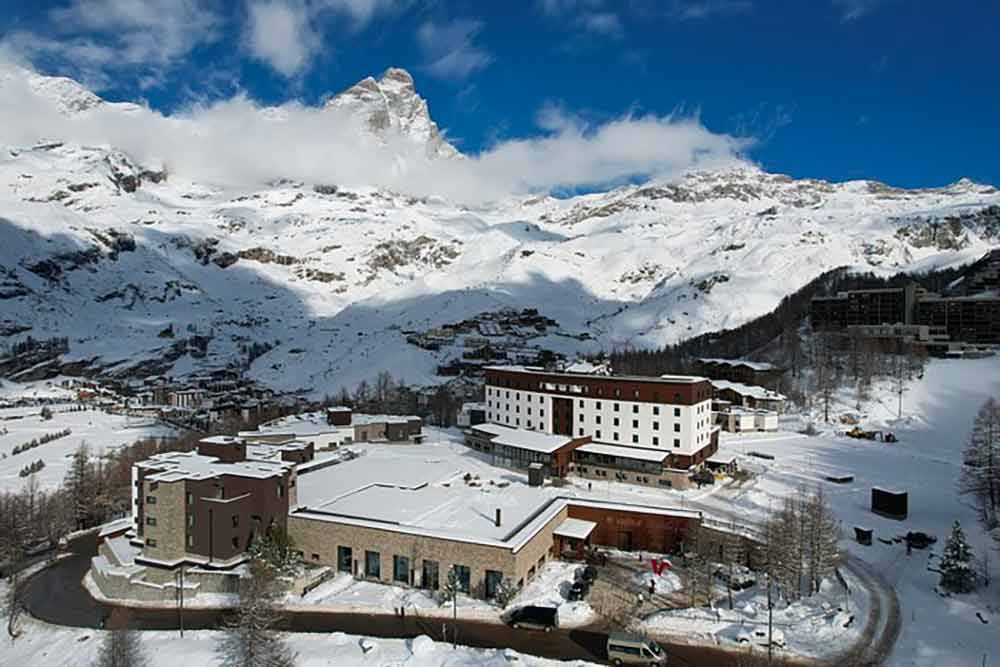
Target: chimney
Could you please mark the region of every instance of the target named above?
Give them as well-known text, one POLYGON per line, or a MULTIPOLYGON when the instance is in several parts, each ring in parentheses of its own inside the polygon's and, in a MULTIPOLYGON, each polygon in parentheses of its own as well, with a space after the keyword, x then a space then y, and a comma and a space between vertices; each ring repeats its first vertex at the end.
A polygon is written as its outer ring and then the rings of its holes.
POLYGON ((501 526, 501 509, 497 507, 495 514, 495 524, 498 528, 499 527, 501 526))

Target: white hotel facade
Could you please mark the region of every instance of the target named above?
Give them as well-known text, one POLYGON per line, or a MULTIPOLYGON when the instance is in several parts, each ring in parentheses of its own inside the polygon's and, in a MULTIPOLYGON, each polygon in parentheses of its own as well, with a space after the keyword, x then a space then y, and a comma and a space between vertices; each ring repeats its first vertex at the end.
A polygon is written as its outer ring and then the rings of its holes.
POLYGON ((486 418, 489 423, 576 438, 590 437, 592 441, 627 447, 658 450, 671 455, 670 467, 684 469, 696 465, 716 452, 718 445, 718 428, 714 425, 711 409, 712 387, 708 379, 692 376, 663 376, 659 377, 611 376, 549 372, 539 368, 519 366, 492 366, 486 368, 486 418))

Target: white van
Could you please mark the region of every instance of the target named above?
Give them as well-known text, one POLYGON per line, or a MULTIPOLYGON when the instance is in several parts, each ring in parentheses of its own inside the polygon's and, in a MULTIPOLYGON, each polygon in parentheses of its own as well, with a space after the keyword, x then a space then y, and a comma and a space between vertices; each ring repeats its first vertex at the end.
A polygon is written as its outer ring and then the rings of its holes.
POLYGON ((661 666, 667 664, 667 656, 657 643, 642 636, 619 633, 613 633, 608 636, 607 647, 608 660, 616 666, 629 665, 638 665, 661 666))

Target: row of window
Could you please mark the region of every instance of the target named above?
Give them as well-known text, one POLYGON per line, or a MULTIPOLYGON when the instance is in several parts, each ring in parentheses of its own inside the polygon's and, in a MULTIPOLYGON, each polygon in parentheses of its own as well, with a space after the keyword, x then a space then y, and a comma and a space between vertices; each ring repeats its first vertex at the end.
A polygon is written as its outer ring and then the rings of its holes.
MULTIPOLYGON (((615 480, 629 482, 629 475, 623 472, 615 472, 615 480)), ((598 477, 608 477, 608 471, 600 468, 595 468, 592 473, 598 477)), ((638 482, 648 484, 650 477, 642 475, 637 475, 634 479, 638 482)), ((672 480, 662 479, 657 480, 658 485, 668 487, 672 487, 672 480)), ((588 467, 579 467, 580 474, 588 474, 588 467)))
MULTIPOLYGON (((497 384, 506 387, 514 387, 531 391, 554 391, 590 394, 590 385, 555 385, 538 382, 527 382, 523 384, 519 381, 512 382, 506 379, 500 379, 497 384)), ((487 385, 487 396, 500 396, 502 390, 508 398, 511 392, 507 389, 500 389, 487 385)), ((610 394, 617 398, 621 398, 625 394, 620 387, 615 387, 610 394)), ((684 400, 680 392, 673 392, 673 401, 679 403, 684 400)), ((661 393, 655 390, 652 394, 652 402, 660 402, 661 393)), ((599 385, 595 388, 594 395, 604 396, 604 388, 599 385)), ((630 396, 635 399, 640 399, 640 389, 633 389, 630 396)), ((696 393, 699 398, 707 398, 707 392, 700 391, 696 393)), ((515 395, 519 394, 515 390, 515 395)))

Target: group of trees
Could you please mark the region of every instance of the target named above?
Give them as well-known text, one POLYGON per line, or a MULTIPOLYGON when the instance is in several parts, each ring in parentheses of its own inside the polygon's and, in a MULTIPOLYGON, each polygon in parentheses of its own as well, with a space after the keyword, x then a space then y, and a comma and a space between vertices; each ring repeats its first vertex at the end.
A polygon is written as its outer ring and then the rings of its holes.
POLYGON ((67 428, 57 432, 48 433, 12 448, 11 455, 15 455, 29 450, 59 439, 71 435, 71 429, 67 428))
POLYGON ((39 459, 21 468, 19 472, 19 477, 23 478, 27 477, 44 469, 45 465, 43 459, 39 459))
POLYGON ((447 427, 454 425, 464 399, 448 385, 439 385, 423 401, 418 391, 392 376, 388 371, 382 370, 372 383, 363 380, 356 385, 353 392, 344 386, 334 395, 326 396, 320 406, 325 407, 341 405, 350 407, 359 412, 385 414, 411 414, 427 418, 431 424, 447 427))
MULTIPOLYGON (((1000 527, 1000 403, 994 398, 989 398, 981 407, 975 419, 964 454, 963 463, 959 484, 960 491, 971 497, 979 512, 981 521, 986 531, 993 531, 1000 527)), ((995 536, 1000 540, 1000 531, 995 536)))
POLYGON ((838 563, 839 555, 837 545, 840 535, 840 527, 825 497, 822 485, 811 491, 801 489, 794 495, 786 497, 784 504, 779 510, 773 513, 764 526, 763 561, 767 573, 786 599, 793 600, 819 592, 822 581, 833 573, 838 563))

